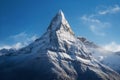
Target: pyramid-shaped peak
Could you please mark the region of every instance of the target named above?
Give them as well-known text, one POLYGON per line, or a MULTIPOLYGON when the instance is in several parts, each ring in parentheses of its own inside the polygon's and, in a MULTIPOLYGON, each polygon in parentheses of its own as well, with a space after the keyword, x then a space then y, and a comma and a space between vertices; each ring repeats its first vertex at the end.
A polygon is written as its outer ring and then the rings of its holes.
POLYGON ((52 20, 48 28, 48 31, 54 31, 61 30, 69 32, 72 34, 74 34, 71 28, 70 27, 70 26, 64 15, 63 11, 61 10, 58 11, 58 12, 52 20))
POLYGON ((64 22, 62 23, 66 22, 66 20, 64 14, 62 10, 59 10, 54 19, 57 21, 64 22))
POLYGON ((60 8, 59 13, 63 13, 63 12, 60 8))
POLYGON ((62 17, 64 18, 64 14, 62 10, 59 10, 59 12, 57 14, 62 17))
POLYGON ((59 13, 61 13, 62 15, 63 12, 60 8, 59 13))

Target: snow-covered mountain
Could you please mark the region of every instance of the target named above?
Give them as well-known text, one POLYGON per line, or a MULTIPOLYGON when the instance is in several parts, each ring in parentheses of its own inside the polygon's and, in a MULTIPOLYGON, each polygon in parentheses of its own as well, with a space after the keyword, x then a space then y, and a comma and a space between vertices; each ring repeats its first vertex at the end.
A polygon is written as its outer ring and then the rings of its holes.
POLYGON ((71 28, 64 16, 63 12, 60 10, 53 19, 50 24, 46 32, 38 39, 29 45, 15 52, 5 55, 0 56, 0 80, 120 80, 120 75, 116 72, 108 67, 102 64, 93 57, 82 41, 77 38, 71 28))
POLYGON ((93 57, 102 63, 108 66, 113 69, 119 73, 120 73, 120 62, 119 64, 120 58, 120 52, 114 52, 108 51, 101 47, 92 42, 91 42, 85 38, 83 37, 78 37, 79 40, 83 42, 86 47, 89 51, 90 52, 91 52, 93 57))

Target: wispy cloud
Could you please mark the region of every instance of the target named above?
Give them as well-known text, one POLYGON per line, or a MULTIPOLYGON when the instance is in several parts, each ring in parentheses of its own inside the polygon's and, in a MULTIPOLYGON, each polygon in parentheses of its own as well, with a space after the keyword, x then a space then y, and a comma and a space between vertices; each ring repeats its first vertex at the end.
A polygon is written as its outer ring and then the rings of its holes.
POLYGON ((94 33, 96 35, 102 36, 106 36, 106 32, 105 31, 110 27, 111 27, 112 24, 111 23, 106 21, 100 18, 105 18, 105 16, 102 16, 106 14, 107 14, 120 12, 120 8, 119 5, 115 5, 112 7, 107 7, 107 8, 103 10, 104 9, 100 9, 95 13, 87 14, 82 16, 81 19, 83 23, 89 27, 90 31, 94 33))
POLYGON ((111 7, 107 7, 106 9, 102 10, 99 11, 98 14, 103 15, 110 14, 114 14, 120 12, 120 6, 119 5, 115 5, 111 7))
POLYGON ((14 35, 13 35, 9 37, 15 40, 18 40, 24 38, 26 38, 28 36, 25 32, 21 32, 21 33, 14 35))
POLYGON ((38 35, 35 34, 33 35, 28 34, 24 32, 22 32, 20 33, 9 37, 12 39, 17 43, 12 46, 14 48, 18 48, 16 49, 23 47, 27 45, 33 41, 38 38, 38 35))
POLYGON ((0 50, 4 48, 5 49, 12 49, 10 48, 16 49, 16 50, 21 48, 25 46, 25 44, 19 42, 17 43, 16 43, 12 45, 6 45, 0 46, 0 50))
POLYGON ((104 36, 105 36, 105 33, 100 31, 100 29, 94 25, 91 25, 90 28, 91 31, 97 35, 104 36))
POLYGON ((89 22, 92 23, 100 23, 100 20, 94 18, 94 15, 93 14, 88 16, 86 15, 84 15, 80 18, 83 20, 89 23, 89 22))
POLYGON ((10 45, 4 45, 0 46, 0 49, 6 48, 7 49, 14 48, 15 49, 19 49, 27 45, 33 41, 38 38, 38 35, 34 34, 35 35, 28 35, 27 33, 23 32, 15 35, 10 36, 9 38, 14 41, 14 44, 10 45))
POLYGON ((115 52, 120 51, 120 44, 119 44, 114 41, 111 42, 111 43, 104 45, 103 44, 103 48, 109 51, 111 51, 115 52))
POLYGON ((104 30, 109 27, 110 27, 110 23, 106 22, 103 22, 95 17, 97 16, 95 15, 91 14, 93 15, 89 15, 87 16, 85 15, 81 17, 82 21, 86 24, 87 24, 88 27, 89 25, 89 29, 95 34, 101 36, 105 36, 106 34, 106 33, 102 31, 104 30))
POLYGON ((10 49, 12 47, 9 45, 2 45, 4 46, 0 46, 0 50, 5 48, 6 49, 10 49))
POLYGON ((33 35, 28 34, 24 32, 21 32, 21 33, 14 35, 13 35, 9 37, 15 41, 19 41, 24 42, 25 41, 29 42, 30 41, 34 41, 37 37, 38 39, 38 35, 35 34, 33 35))

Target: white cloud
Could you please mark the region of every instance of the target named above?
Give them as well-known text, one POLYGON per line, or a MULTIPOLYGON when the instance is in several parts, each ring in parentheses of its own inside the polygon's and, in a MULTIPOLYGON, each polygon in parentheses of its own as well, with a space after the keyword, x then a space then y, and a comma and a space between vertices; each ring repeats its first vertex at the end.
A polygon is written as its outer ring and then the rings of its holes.
POLYGON ((120 6, 119 5, 115 5, 112 7, 107 7, 107 9, 98 11, 99 12, 97 13, 101 15, 112 14, 120 12, 120 6))
POLYGON ((81 18, 81 19, 83 22, 83 24, 84 22, 86 26, 87 25, 89 27, 90 31, 94 33, 96 35, 102 36, 106 36, 106 32, 105 32, 112 24, 111 23, 104 20, 104 18, 107 18, 107 16, 103 16, 103 15, 116 13, 120 12, 120 6, 119 5, 115 5, 111 7, 107 7, 104 9, 100 9, 95 13, 94 14, 92 13, 87 15, 83 15, 81 18))
POLYGON ((4 46, 0 46, 0 50, 5 48, 6 49, 10 49, 12 47, 9 45, 2 45, 4 46))
POLYGON ((26 38, 28 36, 25 32, 21 32, 21 33, 15 35, 9 36, 15 40, 19 40, 21 38, 26 38))
POLYGON ((98 23, 100 23, 100 20, 92 18, 94 17, 92 16, 87 16, 85 15, 81 17, 81 19, 87 22, 98 23))
POLYGON ((103 22, 95 17, 97 16, 92 14, 92 17, 91 15, 87 16, 85 15, 81 17, 82 21, 86 24, 87 24, 87 25, 91 31, 92 32, 97 35, 101 36, 105 36, 106 34, 107 33, 103 32, 106 28, 110 27, 110 23, 106 22, 103 22))
POLYGON ((112 41, 112 42, 103 46, 103 48, 109 51, 113 51, 114 52, 120 51, 120 44, 118 44, 114 41, 112 41))
POLYGON ((19 42, 15 44, 10 48, 19 49, 25 46, 25 45, 19 42))
POLYGON ((10 48, 16 49, 16 50, 21 48, 25 46, 25 45, 19 42, 17 43, 16 43, 12 45, 4 45, 0 47, 0 50, 5 48, 6 49, 12 49, 10 48))
POLYGON ((17 42, 21 42, 28 41, 26 42, 30 41, 33 41, 37 38, 39 37, 35 34, 33 35, 28 34, 24 32, 21 32, 21 33, 14 35, 10 36, 10 38, 17 42))
POLYGON ((3 48, 7 49, 14 48, 15 49, 19 49, 29 44, 33 41, 39 37, 35 34, 36 35, 28 35, 27 33, 23 32, 12 36, 10 36, 10 39, 14 41, 14 44, 10 45, 4 45, 0 46, 0 49, 4 49, 3 48))
POLYGON ((20 33, 9 37, 15 41, 20 42, 27 42, 34 41, 37 37, 38 39, 38 35, 35 34, 33 35, 28 34, 24 32, 22 32, 20 33))
POLYGON ((90 28, 91 31, 97 35, 104 36, 105 36, 105 33, 104 32, 100 32, 99 28, 94 25, 91 25, 90 28))

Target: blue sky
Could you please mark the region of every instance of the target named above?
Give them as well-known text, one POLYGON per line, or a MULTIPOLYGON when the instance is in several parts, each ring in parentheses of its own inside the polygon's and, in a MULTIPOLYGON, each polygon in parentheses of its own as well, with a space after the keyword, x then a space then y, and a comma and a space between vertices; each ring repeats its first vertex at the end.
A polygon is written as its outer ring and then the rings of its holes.
POLYGON ((117 48, 116 49, 120 50, 120 36, 119 38, 120 30, 120 23, 119 25, 120 17, 120 0, 74 0, 76 1, 70 0, 0 0, 0 48, 7 47, 7 48, 12 47, 16 48, 15 47, 19 48, 20 47, 28 44, 38 37, 40 37, 46 30, 50 22, 53 17, 61 8, 76 35, 77 36, 83 36, 96 43, 103 46, 107 46, 105 47, 109 49, 113 46, 117 48))

